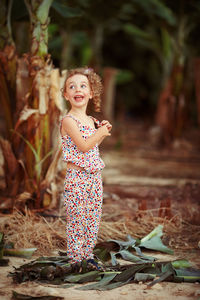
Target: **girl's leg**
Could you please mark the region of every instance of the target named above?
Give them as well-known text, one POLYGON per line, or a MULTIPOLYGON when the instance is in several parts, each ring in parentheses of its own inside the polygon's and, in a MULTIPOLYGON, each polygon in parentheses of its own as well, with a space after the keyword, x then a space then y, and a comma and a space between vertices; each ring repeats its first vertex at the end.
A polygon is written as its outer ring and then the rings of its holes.
POLYGON ((87 259, 93 258, 93 250, 96 244, 102 210, 102 203, 103 193, 102 182, 101 173, 99 172, 97 173, 88 175, 89 179, 87 182, 87 195, 88 193, 86 209, 85 213, 86 217, 85 237, 85 241, 83 245, 84 258, 87 259))
POLYGON ((72 263, 82 261, 84 255, 83 250, 83 245, 85 237, 85 221, 86 223, 85 214, 85 200, 86 196, 85 187, 85 181, 80 171, 70 169, 67 172, 65 183, 65 191, 64 195, 67 214, 67 223, 66 227, 67 243, 67 254, 70 259, 72 263))

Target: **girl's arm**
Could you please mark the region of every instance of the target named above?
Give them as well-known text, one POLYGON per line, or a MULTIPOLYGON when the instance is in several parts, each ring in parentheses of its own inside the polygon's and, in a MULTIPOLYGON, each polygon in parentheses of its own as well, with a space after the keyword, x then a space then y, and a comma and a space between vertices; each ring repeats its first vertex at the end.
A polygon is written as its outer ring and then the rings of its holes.
MULTIPOLYGON (((104 119, 101 123, 101 126, 106 125, 107 128, 109 132, 111 131, 112 127, 112 126, 109 121, 105 120, 104 119)), ((105 136, 103 137, 102 137, 100 141, 99 140, 98 145, 100 145, 103 140, 104 140, 105 136)))
POLYGON ((92 148, 106 137, 111 135, 106 125, 103 125, 97 129, 97 131, 92 135, 86 139, 83 138, 81 133, 79 129, 75 120, 65 117, 62 122, 61 132, 63 135, 68 134, 79 149, 80 151, 85 152, 89 151, 92 148))
POLYGON ((101 144, 105 137, 103 137, 99 140, 98 145, 100 145, 101 144))

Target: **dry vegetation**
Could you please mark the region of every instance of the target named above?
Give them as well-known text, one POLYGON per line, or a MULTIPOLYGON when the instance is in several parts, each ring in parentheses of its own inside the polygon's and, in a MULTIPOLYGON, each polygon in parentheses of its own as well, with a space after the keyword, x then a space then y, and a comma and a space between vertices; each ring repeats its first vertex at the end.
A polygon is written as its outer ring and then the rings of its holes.
MULTIPOLYGON (((193 138, 187 140, 191 147, 182 147, 182 151, 176 148, 168 150, 157 150, 149 146, 151 137, 147 134, 146 125, 129 124, 129 134, 125 134, 125 129, 120 129, 124 138, 122 147, 126 142, 127 138, 131 143, 131 151, 128 156, 124 151, 113 153, 113 148, 117 140, 114 133, 112 138, 110 144, 106 143, 106 150, 102 157, 106 160, 106 169, 108 173, 104 172, 104 194, 103 213, 99 232, 98 241, 104 241, 108 239, 126 239, 127 234, 137 238, 141 238, 148 233, 160 223, 164 226, 164 231, 163 242, 170 247, 177 250, 182 251, 198 250, 200 238, 200 229, 199 198, 200 190, 198 170, 199 161, 198 156, 198 145, 192 142, 193 138), (179 186, 176 185, 172 186, 130 184, 114 184, 106 183, 107 179, 111 180, 123 178, 128 179, 133 175, 137 178, 141 178, 141 174, 154 178, 165 178, 190 178, 191 170, 191 165, 193 168, 193 175, 192 179, 196 179, 196 183, 186 182, 186 184, 179 186), (177 161, 177 165, 173 168, 169 167, 168 161, 177 161), (195 158, 196 164, 193 163, 195 158), (115 176, 116 169, 118 172, 115 176)), ((65 225, 65 212, 61 200, 60 207, 55 210, 47 211, 49 210, 37 211, 25 210, 23 213, 17 210, 8 215, 2 214, 0 220, 0 231, 4 232, 6 240, 14 243, 16 248, 37 247, 37 255, 48 255, 51 251, 60 249, 66 250, 65 225)), ((65 174, 65 169, 59 173, 56 179, 60 194, 62 193, 63 181, 65 174)))
MULTIPOLYGON (((154 217, 151 210, 149 211, 138 211, 133 220, 127 218, 116 221, 112 221, 112 215, 109 221, 108 218, 105 222, 103 215, 99 233, 98 241, 104 241, 108 239, 126 239, 127 234, 137 238, 141 238, 148 233, 159 224, 164 225, 164 242, 174 249, 188 250, 197 248, 200 237, 200 226, 194 225, 184 222, 178 214, 169 220, 165 218, 158 217, 154 217)), ((5 241, 13 242, 16 248, 28 248, 37 247, 37 255, 48 255, 55 250, 66 250, 65 225, 65 220, 62 218, 56 218, 39 216, 29 210, 24 214, 16 210, 11 215, 2 216, 0 220, 0 231, 5 233, 5 241)))

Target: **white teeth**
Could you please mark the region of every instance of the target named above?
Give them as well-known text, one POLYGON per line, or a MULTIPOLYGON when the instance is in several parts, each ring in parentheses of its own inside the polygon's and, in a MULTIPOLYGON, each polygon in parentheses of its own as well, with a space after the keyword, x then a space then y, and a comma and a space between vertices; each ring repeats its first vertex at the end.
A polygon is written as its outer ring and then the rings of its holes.
POLYGON ((75 101, 81 101, 83 98, 83 96, 76 96, 74 97, 75 101))

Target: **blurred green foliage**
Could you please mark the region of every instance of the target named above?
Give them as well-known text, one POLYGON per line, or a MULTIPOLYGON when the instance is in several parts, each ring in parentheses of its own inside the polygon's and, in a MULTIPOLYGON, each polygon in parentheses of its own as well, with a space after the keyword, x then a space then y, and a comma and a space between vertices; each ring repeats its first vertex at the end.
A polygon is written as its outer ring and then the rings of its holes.
MULTIPOLYGON (((188 72, 187 64, 191 64, 192 59, 200 55, 200 42, 199 38, 200 20, 199 16, 200 10, 200 2, 195 0, 182 0, 178 1, 166 0, 94 0, 54 0, 50 10, 49 39, 49 50, 55 66, 63 69, 86 65, 94 66, 100 73, 103 67, 110 66, 120 70, 117 79, 116 108, 121 107, 133 114, 154 115, 160 91, 169 75, 175 61, 179 60, 179 63, 186 64, 185 71, 188 72)), ((16 43, 22 41, 21 35, 28 33, 25 29, 22 33, 22 25, 29 27, 28 13, 22 0, 13 2, 12 17, 12 28, 16 43)), ((27 35, 25 43, 17 48, 23 53, 27 51, 27 35)), ((191 111, 195 106, 194 91, 191 98, 191 111)), ((192 112, 192 116, 196 115, 192 112)))

